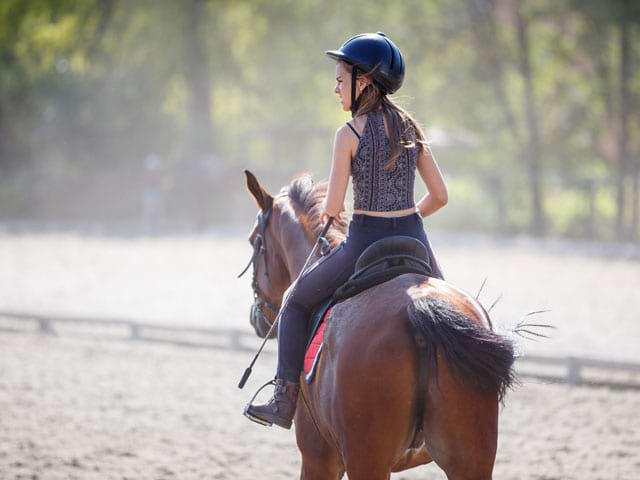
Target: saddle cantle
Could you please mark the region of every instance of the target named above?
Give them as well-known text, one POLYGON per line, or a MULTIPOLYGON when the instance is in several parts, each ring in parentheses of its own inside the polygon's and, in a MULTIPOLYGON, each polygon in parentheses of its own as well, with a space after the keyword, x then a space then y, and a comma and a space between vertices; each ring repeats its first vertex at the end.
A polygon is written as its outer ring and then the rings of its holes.
POLYGON ((352 297, 367 289, 390 280, 405 273, 414 273, 431 276, 432 271, 427 250, 421 242, 411 237, 403 236, 392 236, 380 240, 372 244, 361 254, 356 263, 354 274, 329 297, 316 307, 311 316, 311 334, 307 346, 304 364, 305 380, 307 384, 312 381, 321 351, 325 323, 330 314, 330 310, 333 305, 352 297))
POLYGON ((406 273, 415 273, 427 275, 431 275, 432 271, 426 249, 421 242, 411 237, 401 236, 392 236, 378 241, 369 246, 360 256, 356 263, 354 274, 341 286, 334 292, 333 299, 338 302, 354 296, 362 291, 406 273))

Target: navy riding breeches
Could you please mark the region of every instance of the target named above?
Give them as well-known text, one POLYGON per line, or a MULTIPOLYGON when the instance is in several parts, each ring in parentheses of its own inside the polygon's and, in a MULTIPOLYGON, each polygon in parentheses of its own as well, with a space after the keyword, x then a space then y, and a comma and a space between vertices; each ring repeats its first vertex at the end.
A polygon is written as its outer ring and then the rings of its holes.
POLYGON ((442 274, 429 243, 419 213, 406 216, 389 218, 358 214, 354 214, 350 223, 347 239, 327 255, 313 264, 301 278, 280 318, 278 337, 278 364, 277 377, 289 381, 298 382, 304 359, 309 318, 314 307, 329 296, 354 273, 356 263, 361 253, 369 246, 378 240, 391 236, 400 235, 416 238, 423 243, 427 250, 434 277, 443 278, 442 274))

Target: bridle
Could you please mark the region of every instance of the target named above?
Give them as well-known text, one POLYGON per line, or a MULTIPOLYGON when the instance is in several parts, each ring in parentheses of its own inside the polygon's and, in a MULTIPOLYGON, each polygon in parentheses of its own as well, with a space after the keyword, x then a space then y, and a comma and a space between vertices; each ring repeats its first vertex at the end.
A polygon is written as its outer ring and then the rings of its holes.
MULTIPOLYGON (((283 308, 279 308, 274 321, 269 326, 268 330, 265 332, 259 328, 258 322, 254 321, 258 312, 261 314, 261 304, 259 307, 257 301, 264 301, 259 298, 261 293, 257 287, 256 276, 256 267, 258 256, 265 251, 265 267, 266 265, 266 251, 264 247, 265 234, 270 213, 270 208, 266 211, 260 212, 257 219, 258 225, 258 229, 254 243, 254 252, 249 263, 240 275, 244 274, 250 265, 254 264, 254 295, 256 299, 251 309, 251 322, 255 329, 257 334, 264 339, 264 340, 251 363, 245 371, 238 385, 239 388, 243 388, 252 372, 253 367, 269 338, 273 338, 274 331, 283 312, 283 308)), ((282 307, 286 308, 287 303, 290 297, 294 295, 300 278, 304 274, 305 274, 310 263, 316 254, 318 246, 327 254, 330 247, 326 239, 324 238, 336 217, 330 216, 321 231, 309 254, 296 278, 290 286, 289 294, 284 296, 282 307)), ((245 410, 245 415, 254 420, 248 410, 250 406, 250 403, 245 410)))
POLYGON ((266 231, 272 210, 272 206, 267 209, 260 211, 257 216, 258 230, 255 238, 253 242, 253 253, 249 262, 245 268, 238 276, 238 278, 242 277, 251 266, 253 266, 252 286, 254 297, 254 301, 261 309, 264 305, 277 315, 280 306, 268 301, 266 296, 259 287, 257 279, 257 263, 260 257, 263 256, 264 262, 265 276, 269 278, 267 264, 266 249, 265 245, 266 231))

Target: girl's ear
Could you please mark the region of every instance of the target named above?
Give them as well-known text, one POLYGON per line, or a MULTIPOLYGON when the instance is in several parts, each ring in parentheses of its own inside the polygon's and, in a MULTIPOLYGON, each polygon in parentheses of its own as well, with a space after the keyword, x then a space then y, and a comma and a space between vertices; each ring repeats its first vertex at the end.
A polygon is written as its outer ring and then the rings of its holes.
POLYGON ((358 81, 361 82, 361 85, 363 89, 365 88, 372 83, 371 79, 368 75, 364 75, 360 74, 358 78, 358 81))
POLYGON ((256 177, 248 170, 244 170, 246 177, 247 187, 249 191, 255 199, 260 209, 264 211, 269 209, 273 204, 273 197, 269 194, 264 189, 259 183, 256 177))

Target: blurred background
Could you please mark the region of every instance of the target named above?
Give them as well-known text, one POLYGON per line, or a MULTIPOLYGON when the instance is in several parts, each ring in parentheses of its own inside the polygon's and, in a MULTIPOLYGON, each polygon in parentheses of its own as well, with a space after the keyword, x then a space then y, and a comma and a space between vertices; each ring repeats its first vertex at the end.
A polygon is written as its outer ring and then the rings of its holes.
MULTIPOLYGON (((550 339, 518 342, 523 385, 508 396, 501 417, 496 474, 500 479, 640 479, 640 224, 640 3, 636 0, 406 0, 393 2, 309 0, 0 0, 0 475, 1 479, 246 478, 294 478, 301 466, 292 432, 260 428, 240 415, 255 388, 273 376, 276 360, 274 341, 269 344, 245 390, 235 388, 259 343, 249 323, 251 274, 236 278, 253 254, 247 239, 258 208, 246 190, 243 169, 251 170, 271 194, 302 172, 310 172, 317 181, 328 178, 335 130, 349 119, 334 93, 336 65, 323 54, 359 32, 383 31, 398 44, 406 58, 405 84, 394 98, 423 125, 449 187, 449 204, 424 222, 447 280, 481 299, 499 330, 508 331, 530 311, 551 310, 527 320, 554 325, 550 339)), ((391 478, 443 480, 443 473, 433 465, 391 478)), ((425 193, 421 182, 416 183, 416 197, 425 193)))
POLYGON ((275 191, 301 171, 311 171, 316 179, 328 178, 334 129, 350 118, 341 110, 334 92, 334 65, 322 52, 336 47, 356 32, 382 30, 401 47, 407 62, 406 82, 396 98, 424 125, 449 184, 452 202, 433 222, 439 229, 512 233, 638 242, 640 211, 640 44, 639 40, 640 6, 634 1, 573 0, 551 1, 471 0, 379 2, 357 1, 233 1, 3 0, 0 7, 0 221, 7 226, 25 221, 73 225, 91 224, 115 231, 198 229, 238 222, 254 212, 243 188, 242 168, 250 168, 275 191))

